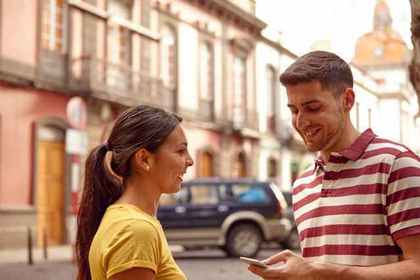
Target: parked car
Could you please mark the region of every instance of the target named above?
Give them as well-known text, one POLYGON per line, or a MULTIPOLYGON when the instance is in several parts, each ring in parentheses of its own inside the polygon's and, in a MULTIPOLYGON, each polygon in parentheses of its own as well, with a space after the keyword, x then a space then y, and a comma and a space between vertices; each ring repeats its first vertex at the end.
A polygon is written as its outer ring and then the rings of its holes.
POLYGON ((297 227, 294 218, 292 199, 292 193, 288 191, 282 191, 282 193, 287 203, 287 207, 284 212, 284 217, 288 218, 292 226, 292 228, 289 232, 289 234, 282 239, 280 239, 280 244, 284 247, 293 250, 299 249, 300 247, 300 241, 299 236, 297 231, 297 227))
POLYGON ((157 216, 165 231, 169 243, 183 246, 187 248, 196 247, 218 247, 224 250, 228 255, 233 257, 242 256, 251 257, 256 255, 264 241, 277 241, 287 237, 292 227, 290 221, 283 215, 287 205, 284 197, 275 184, 269 182, 259 181, 252 179, 242 179, 202 178, 184 182, 179 193, 162 196, 157 216))

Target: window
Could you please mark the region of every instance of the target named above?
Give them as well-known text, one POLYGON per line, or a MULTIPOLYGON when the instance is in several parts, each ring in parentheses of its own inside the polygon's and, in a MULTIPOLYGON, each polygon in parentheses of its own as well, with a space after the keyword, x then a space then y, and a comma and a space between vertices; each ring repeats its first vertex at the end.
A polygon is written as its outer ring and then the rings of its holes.
POLYGON ((200 86, 199 109, 202 114, 208 119, 213 120, 213 111, 214 89, 214 60, 213 49, 212 45, 208 42, 203 42, 200 46, 200 86))
POLYGON ((239 152, 233 163, 233 177, 246 177, 247 173, 247 167, 246 160, 246 156, 244 152, 239 152))
POLYGON ((188 189, 186 188, 180 188, 182 189, 178 192, 174 194, 162 194, 159 203, 159 205, 164 206, 171 206, 179 204, 184 204, 188 202, 188 189))
POLYGON ((64 14, 64 6, 63 4, 64 0, 44 0, 42 3, 42 21, 41 25, 42 27, 41 38, 41 42, 42 48, 52 50, 59 51, 63 51, 64 47, 64 21, 65 23, 64 14))
POLYGON ((258 185, 242 184, 235 184, 233 185, 232 186, 232 193, 234 200, 243 203, 262 204, 266 204, 270 202, 270 198, 269 197, 262 186, 258 185))
MULTIPOLYGON (((108 58, 112 63, 119 64, 130 65, 131 43, 131 39, 129 30, 115 23, 113 23, 108 26, 109 35, 108 40, 109 45, 108 58)), ((131 1, 111 0, 113 1, 109 1, 108 10, 111 16, 128 20, 131 18, 130 13, 132 6, 131 1)))
MULTIPOLYGON (((107 58, 110 63, 107 68, 107 77, 109 85, 123 92, 125 92, 129 87, 129 73, 126 66, 131 64, 131 31, 114 21, 110 21, 108 25, 108 37, 107 58)), ((121 0, 113 0, 108 2, 108 11, 111 15, 111 17, 127 20, 131 18, 130 14, 132 7, 132 2, 127 0, 119 1, 121 0)))
POLYGON ((171 27, 167 25, 164 25, 161 31, 161 76, 165 85, 170 88, 174 88, 176 84, 176 40, 175 33, 171 27))
POLYGON ((274 68, 268 65, 266 73, 267 93, 267 126, 270 131, 275 131, 276 125, 276 110, 277 112, 276 103, 276 72, 274 68))
POLYGON ((190 188, 191 197, 190 202, 192 204, 198 205, 209 204, 217 204, 218 202, 218 191, 216 187, 211 185, 191 185, 190 188))
POLYGON ((278 167, 277 160, 273 158, 270 158, 268 161, 268 176, 269 178, 273 178, 277 177, 277 173, 278 167))
POLYGON ((201 44, 200 51, 200 98, 207 100, 213 100, 214 82, 214 69, 213 65, 214 61, 213 56, 213 49, 210 43, 206 42, 201 44))
POLYGON ((233 107, 232 105, 233 113, 233 121, 235 125, 241 126, 244 124, 246 112, 245 113, 246 104, 245 100, 246 96, 246 57, 236 56, 234 59, 234 77, 233 100, 233 107))
POLYGON ((214 176, 214 158, 212 153, 208 151, 203 151, 198 154, 197 170, 197 176, 200 177, 209 177, 214 176))

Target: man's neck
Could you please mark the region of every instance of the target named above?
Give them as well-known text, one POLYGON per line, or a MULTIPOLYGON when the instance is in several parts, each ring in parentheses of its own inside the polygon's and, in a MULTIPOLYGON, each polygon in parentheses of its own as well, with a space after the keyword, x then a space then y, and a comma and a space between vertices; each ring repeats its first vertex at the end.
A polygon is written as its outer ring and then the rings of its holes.
POLYGON ((335 152, 339 152, 351 146, 361 134, 350 122, 349 124, 346 128, 345 126, 344 132, 340 137, 340 138, 334 146, 320 151, 320 157, 324 162, 328 162, 331 153, 335 152))

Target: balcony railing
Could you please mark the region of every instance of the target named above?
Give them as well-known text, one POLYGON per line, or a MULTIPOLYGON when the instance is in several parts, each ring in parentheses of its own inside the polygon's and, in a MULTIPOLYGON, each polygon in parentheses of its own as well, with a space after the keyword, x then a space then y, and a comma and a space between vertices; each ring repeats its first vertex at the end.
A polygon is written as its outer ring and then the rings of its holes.
POLYGON ((135 71, 129 66, 116 64, 97 59, 87 57, 71 61, 70 68, 70 76, 69 80, 70 86, 73 90, 81 92, 89 92, 96 97, 129 105, 135 105, 140 103, 158 106, 169 110, 173 110, 174 90, 164 86, 162 80, 154 77, 151 77, 135 71))
POLYGON ((247 128, 247 129, 258 130, 258 115, 256 111, 252 110, 245 110, 242 108, 238 107, 234 107, 233 109, 232 120, 233 129, 235 130, 239 130, 247 128))

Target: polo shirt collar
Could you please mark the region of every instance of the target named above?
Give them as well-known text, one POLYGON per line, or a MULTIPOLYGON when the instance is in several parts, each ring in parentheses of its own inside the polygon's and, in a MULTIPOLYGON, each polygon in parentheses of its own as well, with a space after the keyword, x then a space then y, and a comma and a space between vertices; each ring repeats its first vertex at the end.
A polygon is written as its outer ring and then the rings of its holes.
MULTIPOLYGON (((340 163, 344 163, 348 160, 356 161, 361 157, 370 143, 376 136, 371 129, 367 129, 347 148, 346 148, 340 152, 335 152, 331 153, 330 157, 329 162, 340 163)), ((321 159, 319 154, 315 160, 314 167, 313 171, 315 172, 320 169, 325 170, 326 163, 321 159)))
POLYGON ((366 130, 347 148, 346 148, 337 154, 339 154, 344 157, 353 161, 355 161, 359 159, 365 151, 367 147, 370 143, 377 135, 373 133, 373 132, 370 128, 366 130))

